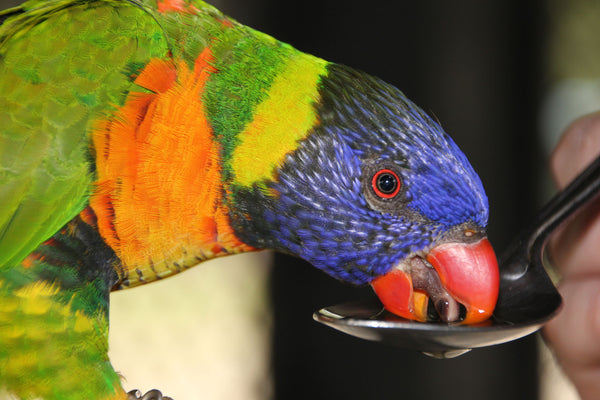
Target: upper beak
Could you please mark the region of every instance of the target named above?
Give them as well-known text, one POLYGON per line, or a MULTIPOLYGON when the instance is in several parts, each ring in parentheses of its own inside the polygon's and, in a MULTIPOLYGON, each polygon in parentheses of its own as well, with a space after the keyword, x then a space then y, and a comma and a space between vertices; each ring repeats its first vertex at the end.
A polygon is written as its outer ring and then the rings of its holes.
POLYGON ((432 319, 431 314, 430 303, 436 308, 438 318, 446 322, 460 322, 470 324, 481 322, 491 317, 497 301, 499 286, 499 274, 497 260, 492 245, 484 238, 474 243, 446 243, 433 247, 425 257, 414 257, 372 281, 371 285, 387 310, 402 317, 423 322, 432 319))

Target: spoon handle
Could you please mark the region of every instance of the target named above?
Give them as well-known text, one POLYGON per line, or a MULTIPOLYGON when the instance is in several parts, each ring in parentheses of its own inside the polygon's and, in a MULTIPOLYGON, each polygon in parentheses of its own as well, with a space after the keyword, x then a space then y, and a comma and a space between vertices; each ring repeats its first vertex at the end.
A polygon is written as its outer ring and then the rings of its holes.
POLYGON ((541 256, 541 251, 550 234, 563 222, 589 201, 593 199, 600 190, 600 157, 598 157, 563 190, 555 195, 543 208, 539 213, 535 223, 530 233, 530 239, 528 245, 530 256, 534 257, 541 256))
POLYGON ((554 314, 560 306, 561 298, 547 274, 542 261, 543 253, 548 237, 557 227, 598 194, 600 190, 600 156, 580 174, 563 190, 555 195, 542 209, 535 220, 534 224, 514 241, 502 255, 500 259, 500 292, 494 315, 500 320, 511 318, 514 322, 529 321, 543 315, 550 316, 554 314), (516 314, 519 318, 515 321, 516 314))
POLYGON ((526 272, 531 264, 541 263, 541 259, 545 245, 550 234, 561 224, 595 196, 600 190, 600 157, 598 157, 565 188, 550 199, 537 215, 532 225, 517 237, 500 257, 501 275, 503 279, 517 280, 526 272))

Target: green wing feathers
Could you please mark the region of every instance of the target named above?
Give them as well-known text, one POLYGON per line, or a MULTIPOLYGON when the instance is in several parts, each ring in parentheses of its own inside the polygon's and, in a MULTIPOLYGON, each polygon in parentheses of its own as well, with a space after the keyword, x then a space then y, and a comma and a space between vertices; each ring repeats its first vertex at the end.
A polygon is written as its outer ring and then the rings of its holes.
POLYGON ((157 23, 142 10, 126 2, 113 3, 95 2, 84 4, 75 1, 29 2, 27 8, 41 7, 34 12, 9 17, 0 28, 0 54, 1 66, 0 91, 0 120, 4 121, 0 136, 0 197, 2 204, 0 211, 0 266, 11 266, 19 262, 41 242, 51 236, 84 208, 93 178, 93 166, 90 160, 89 135, 92 120, 109 112, 116 105, 121 104, 132 81, 126 72, 154 56, 163 56, 167 51, 166 41, 157 23), (52 14, 53 24, 42 23, 52 14))
POLYGON ((165 56, 168 52, 167 42, 157 22, 137 5, 127 2, 31 1, 0 15, 6 18, 0 28, 0 194, 0 386, 23 398, 64 399, 97 398, 124 398, 118 376, 107 358, 108 330, 108 293, 114 281, 93 270, 85 260, 67 258, 70 252, 39 243, 61 236, 62 245, 69 245, 81 233, 73 227, 60 231, 86 207, 94 179, 94 156, 89 137, 95 120, 103 119, 122 103, 133 85, 132 75, 151 58, 165 56), (32 252, 24 267, 18 265, 32 252))

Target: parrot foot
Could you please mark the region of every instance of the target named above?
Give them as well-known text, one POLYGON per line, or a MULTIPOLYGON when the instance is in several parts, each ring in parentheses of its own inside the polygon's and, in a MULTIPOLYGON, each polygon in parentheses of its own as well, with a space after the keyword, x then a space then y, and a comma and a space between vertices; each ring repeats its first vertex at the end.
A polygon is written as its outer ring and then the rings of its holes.
POLYGON ((138 390, 132 390, 127 393, 127 400, 173 400, 171 397, 163 396, 159 390, 154 389, 149 391, 141 397, 141 392, 138 390))

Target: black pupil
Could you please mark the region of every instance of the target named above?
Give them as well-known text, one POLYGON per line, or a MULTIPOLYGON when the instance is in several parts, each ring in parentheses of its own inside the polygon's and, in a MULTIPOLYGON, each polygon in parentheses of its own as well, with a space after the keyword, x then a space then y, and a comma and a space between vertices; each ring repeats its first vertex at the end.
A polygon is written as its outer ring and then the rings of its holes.
POLYGON ((382 193, 387 194, 391 194, 396 190, 398 182, 395 176, 389 173, 382 173, 377 179, 377 184, 378 188, 382 193))

